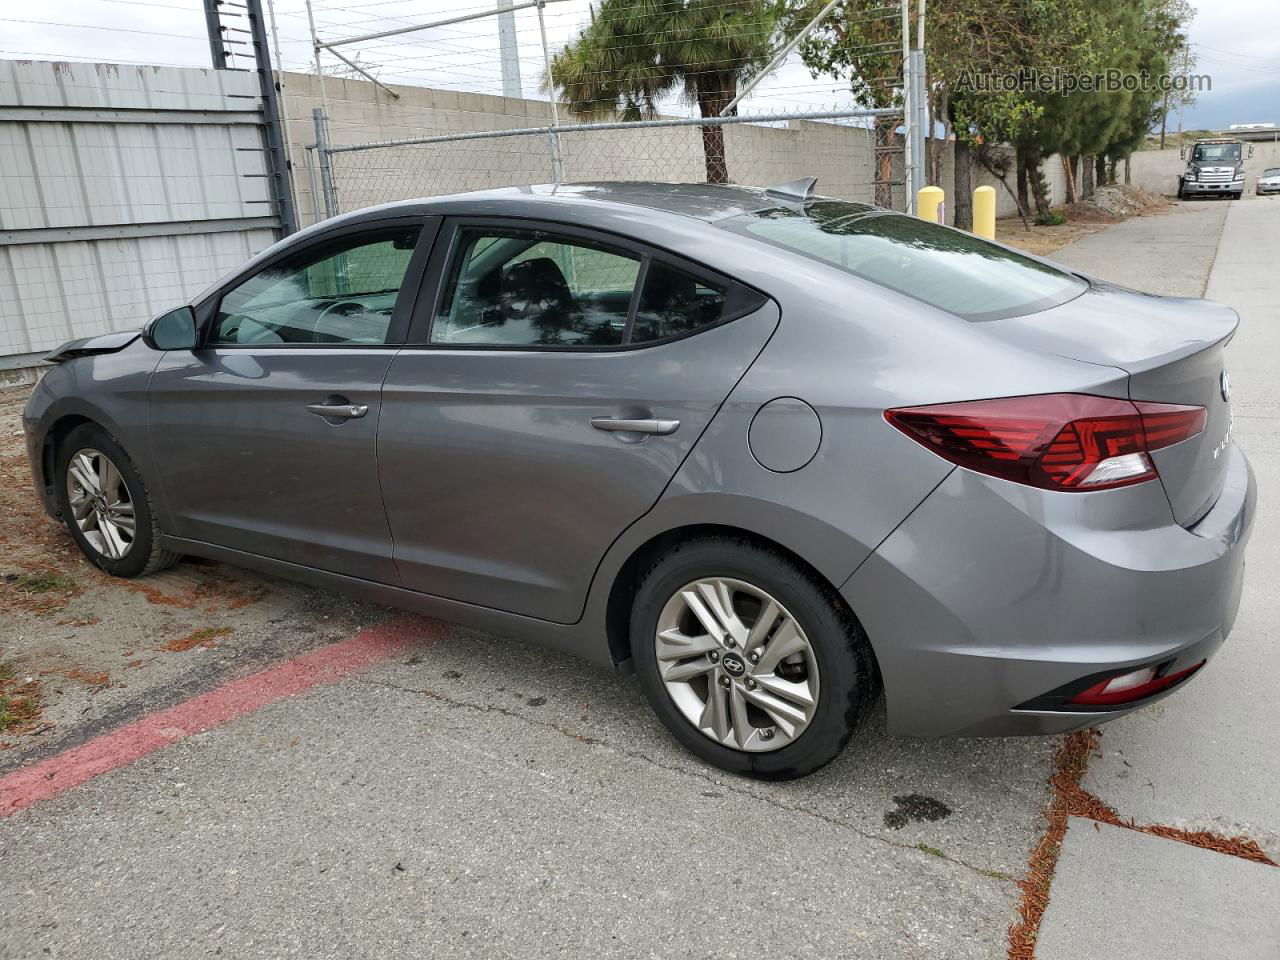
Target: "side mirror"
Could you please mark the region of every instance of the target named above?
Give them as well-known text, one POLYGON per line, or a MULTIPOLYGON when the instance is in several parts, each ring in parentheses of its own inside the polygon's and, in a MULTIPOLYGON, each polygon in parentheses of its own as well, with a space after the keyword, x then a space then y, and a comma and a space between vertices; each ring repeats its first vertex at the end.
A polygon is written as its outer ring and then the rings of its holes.
POLYGON ((142 338, 148 347, 159 351, 190 350, 197 346, 197 331, 196 320, 193 309, 189 306, 183 306, 160 315, 149 322, 143 329, 142 338))

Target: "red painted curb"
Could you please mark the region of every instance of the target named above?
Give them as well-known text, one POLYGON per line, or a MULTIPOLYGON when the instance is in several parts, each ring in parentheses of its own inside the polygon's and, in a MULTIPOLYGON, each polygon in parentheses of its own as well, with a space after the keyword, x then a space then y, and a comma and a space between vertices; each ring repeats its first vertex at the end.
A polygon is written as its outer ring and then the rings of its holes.
POLYGON ((302 655, 147 716, 38 763, 0 777, 0 818, 66 791, 108 771, 137 760, 190 735, 213 729, 238 717, 320 685, 329 685, 434 638, 427 622, 416 618, 403 618, 360 631, 352 637, 302 655))

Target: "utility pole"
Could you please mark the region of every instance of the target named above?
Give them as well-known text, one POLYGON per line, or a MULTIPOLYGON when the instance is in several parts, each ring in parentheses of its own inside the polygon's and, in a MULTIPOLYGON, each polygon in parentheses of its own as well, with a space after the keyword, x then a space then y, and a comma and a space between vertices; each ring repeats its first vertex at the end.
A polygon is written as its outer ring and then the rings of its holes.
POLYGON ((518 41, 512 4, 513 0, 497 0, 498 11, 497 15, 503 97, 518 99, 522 97, 518 41))
MULTIPOLYGON (((1186 99, 1185 93, 1179 100, 1177 142, 1179 150, 1181 150, 1183 141, 1183 115, 1186 99)), ((1189 45, 1184 46, 1183 73, 1184 79, 1189 68, 1189 45)))

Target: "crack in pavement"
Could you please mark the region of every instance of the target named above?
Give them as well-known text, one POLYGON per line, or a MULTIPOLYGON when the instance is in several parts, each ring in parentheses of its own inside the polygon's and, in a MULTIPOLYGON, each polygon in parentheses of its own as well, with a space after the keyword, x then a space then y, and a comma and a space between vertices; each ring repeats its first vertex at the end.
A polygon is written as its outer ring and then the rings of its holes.
POLYGON ((671 773, 698 778, 737 795, 761 801, 782 811, 800 814, 889 847, 925 856, 963 868, 985 878, 1013 883, 1018 878, 1005 872, 978 866, 933 847, 926 849, 919 844, 902 843, 867 831, 814 809, 787 803, 733 782, 719 779, 710 773, 664 762, 640 751, 625 747, 607 739, 585 735, 550 721, 530 717, 510 708, 492 704, 471 702, 450 697, 433 690, 408 687, 391 681, 354 677, 351 682, 379 687, 415 696, 423 696, 451 708, 472 710, 483 713, 495 713, 552 731, 582 744, 603 747, 629 758, 643 761, 671 773))

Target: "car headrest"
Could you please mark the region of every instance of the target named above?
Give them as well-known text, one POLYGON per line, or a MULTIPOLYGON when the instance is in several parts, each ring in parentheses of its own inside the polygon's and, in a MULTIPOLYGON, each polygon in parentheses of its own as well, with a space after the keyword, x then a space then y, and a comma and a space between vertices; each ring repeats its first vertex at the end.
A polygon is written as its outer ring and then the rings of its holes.
POLYGON ((502 295, 506 301, 525 301, 563 307, 568 306, 572 299, 572 295, 561 269, 551 258, 540 257, 515 263, 504 271, 502 279, 502 295))

